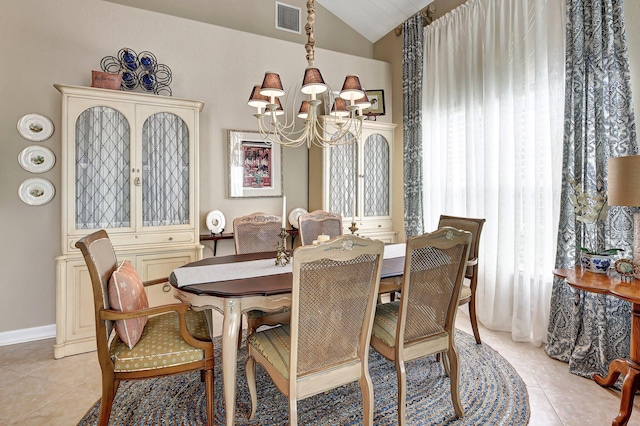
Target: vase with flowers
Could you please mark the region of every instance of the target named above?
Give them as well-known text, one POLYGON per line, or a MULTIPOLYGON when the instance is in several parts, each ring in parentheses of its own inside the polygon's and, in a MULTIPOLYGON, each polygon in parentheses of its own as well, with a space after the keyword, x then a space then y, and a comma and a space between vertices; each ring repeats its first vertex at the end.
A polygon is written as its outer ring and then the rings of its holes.
POLYGON ((582 222, 582 244, 584 245, 579 247, 581 254, 580 260, 582 267, 596 273, 606 273, 611 265, 612 261, 612 256, 623 249, 615 248, 604 249, 604 239, 599 239, 598 230, 608 213, 607 196, 602 186, 596 188, 595 194, 586 193, 583 189, 581 184, 568 176, 566 176, 567 182, 572 186, 574 193, 570 195, 570 201, 573 206, 577 221, 582 222))

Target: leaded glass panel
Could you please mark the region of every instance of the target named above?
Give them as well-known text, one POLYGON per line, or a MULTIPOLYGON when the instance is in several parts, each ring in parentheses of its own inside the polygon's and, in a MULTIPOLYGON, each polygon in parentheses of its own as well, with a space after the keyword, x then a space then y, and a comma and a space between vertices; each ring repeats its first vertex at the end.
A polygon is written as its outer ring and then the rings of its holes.
POLYGON ((349 132, 348 138, 352 139, 351 143, 334 146, 330 148, 330 160, 329 209, 331 212, 340 214, 344 217, 350 217, 354 216, 353 210, 354 202, 356 195, 356 166, 357 162, 356 151, 357 145, 353 135, 349 132))
POLYGON ((179 117, 171 113, 161 112, 153 115, 146 120, 143 126, 142 139, 142 176, 143 226, 159 226, 189 224, 189 133, 186 123, 179 117))
POLYGON ((366 138, 364 145, 364 168, 365 172, 364 187, 364 213, 365 217, 379 216, 389 216, 389 145, 386 139, 380 134, 375 133, 366 138))
POLYGON ((76 192, 75 196, 76 212, 76 229, 120 228, 130 226, 130 134, 129 123, 123 115, 113 108, 100 106, 87 109, 80 114, 75 124, 76 145, 76 192))

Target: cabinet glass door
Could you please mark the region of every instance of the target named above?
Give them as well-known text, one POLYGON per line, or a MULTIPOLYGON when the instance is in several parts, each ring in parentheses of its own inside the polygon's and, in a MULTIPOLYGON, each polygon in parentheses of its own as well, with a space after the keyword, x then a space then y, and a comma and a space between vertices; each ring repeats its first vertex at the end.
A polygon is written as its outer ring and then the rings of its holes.
POLYGON ((130 127, 126 118, 118 111, 110 107, 98 106, 86 109, 79 116, 75 124, 76 149, 75 154, 76 161, 75 210, 75 229, 122 228, 130 226, 130 127))
POLYGON ((353 211, 354 205, 354 199, 356 196, 357 145, 354 137, 351 133, 348 137, 353 142, 347 144, 337 145, 330 148, 330 154, 329 205, 329 210, 334 213, 338 213, 342 215, 345 222, 345 218, 350 218, 355 215, 353 211))
POLYGON ((389 216, 390 203, 389 188, 390 177, 389 172, 389 144, 386 138, 377 132, 367 137, 363 144, 364 178, 364 217, 389 216))
POLYGON ((189 224, 189 131, 185 122, 173 113, 161 112, 152 115, 144 122, 142 134, 142 220, 145 227, 189 224))

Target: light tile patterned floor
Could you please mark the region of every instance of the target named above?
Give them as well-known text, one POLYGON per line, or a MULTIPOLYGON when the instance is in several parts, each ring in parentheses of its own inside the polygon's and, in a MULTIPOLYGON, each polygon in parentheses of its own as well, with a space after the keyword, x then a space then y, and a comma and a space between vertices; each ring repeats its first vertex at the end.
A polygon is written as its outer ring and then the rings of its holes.
MULTIPOLYGON (((75 425, 100 397, 100 372, 95 352, 66 357, 59 360, 53 360, 53 339, 36 342, 0 347, 0 425, 75 425)), ((619 392, 601 388, 591 380, 579 377, 568 373, 566 364, 549 358, 541 348, 537 348, 525 343, 513 343, 507 333, 494 332, 481 328, 481 338, 508 360, 515 368, 528 386, 532 413, 529 425, 563 425, 578 426, 611 424, 619 409, 619 392)), ((460 308, 457 323, 459 329, 471 333, 466 309, 460 308)), ((640 395, 635 402, 629 425, 640 425, 640 395)), ((217 323, 221 323, 219 316, 217 323)))

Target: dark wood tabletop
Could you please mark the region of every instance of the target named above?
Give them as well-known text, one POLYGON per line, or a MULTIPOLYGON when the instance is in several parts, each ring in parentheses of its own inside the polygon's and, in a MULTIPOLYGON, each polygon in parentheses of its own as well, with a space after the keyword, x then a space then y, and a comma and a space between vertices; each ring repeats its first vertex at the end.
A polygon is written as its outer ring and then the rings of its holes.
MULTIPOLYGON (((169 281, 173 286, 183 291, 199 295, 209 295, 219 297, 241 297, 262 295, 266 296, 280 294, 291 293, 293 276, 290 271, 282 274, 205 283, 195 284, 179 287, 175 276, 172 272, 169 281)), ((184 268, 240 262, 265 259, 275 259, 276 252, 259 253, 213 257, 190 263, 180 268, 184 268)), ((404 256, 383 260, 381 278, 386 278, 398 276, 402 276, 404 272, 404 256)))

